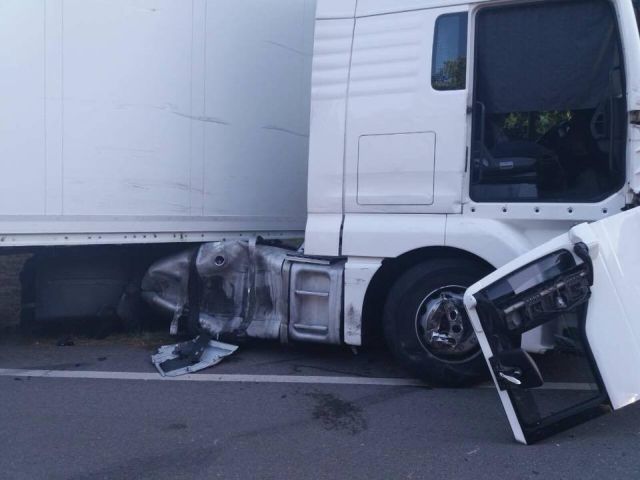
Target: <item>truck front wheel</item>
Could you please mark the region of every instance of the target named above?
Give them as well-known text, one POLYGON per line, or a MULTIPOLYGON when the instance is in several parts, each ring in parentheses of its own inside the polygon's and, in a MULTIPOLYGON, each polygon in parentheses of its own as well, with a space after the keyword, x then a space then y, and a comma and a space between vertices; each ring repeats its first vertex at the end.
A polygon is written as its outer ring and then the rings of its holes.
POLYGON ((384 310, 384 327, 385 337, 392 352, 402 365, 416 376, 436 385, 458 387, 478 382, 487 376, 486 363, 463 304, 463 297, 465 289, 492 271, 490 267, 478 261, 462 259, 435 259, 419 263, 401 275, 390 290, 384 310))

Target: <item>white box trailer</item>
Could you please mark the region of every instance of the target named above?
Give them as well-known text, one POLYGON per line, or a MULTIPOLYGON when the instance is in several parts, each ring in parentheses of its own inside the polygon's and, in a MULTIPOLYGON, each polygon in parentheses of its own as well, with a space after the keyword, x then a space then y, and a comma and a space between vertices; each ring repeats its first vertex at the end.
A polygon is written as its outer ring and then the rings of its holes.
POLYGON ((305 225, 311 65, 315 11, 314 0, 193 0, 1 0, 0 5, 0 205, 0 243, 9 246, 84 245, 216 240, 241 235, 302 236, 305 225))

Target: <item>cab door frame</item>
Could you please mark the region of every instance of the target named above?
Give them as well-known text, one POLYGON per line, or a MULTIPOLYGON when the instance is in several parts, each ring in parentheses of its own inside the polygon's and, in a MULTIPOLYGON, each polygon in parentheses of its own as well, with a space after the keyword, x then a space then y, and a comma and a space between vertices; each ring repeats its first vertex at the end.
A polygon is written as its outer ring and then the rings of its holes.
MULTIPOLYGON (((583 221, 596 221, 628 207, 633 201, 632 188, 640 193, 640 125, 629 125, 626 151, 627 179, 621 189, 601 201, 590 203, 580 203, 568 201, 554 203, 528 202, 477 202, 471 199, 470 192, 471 177, 470 156, 474 132, 472 127, 474 113, 476 57, 475 59, 477 18, 479 13, 486 9, 504 6, 540 3, 545 0, 502 0, 474 3, 469 10, 469 32, 467 64, 467 82, 468 88, 467 111, 467 160, 463 190, 463 215, 483 219, 502 219, 508 221, 556 221, 563 222, 569 227, 583 221)), ((640 41, 631 0, 608 0, 612 5, 616 14, 622 46, 623 60, 626 67, 625 72, 628 110, 640 110, 640 69, 629 67, 637 64, 640 57, 640 41)))

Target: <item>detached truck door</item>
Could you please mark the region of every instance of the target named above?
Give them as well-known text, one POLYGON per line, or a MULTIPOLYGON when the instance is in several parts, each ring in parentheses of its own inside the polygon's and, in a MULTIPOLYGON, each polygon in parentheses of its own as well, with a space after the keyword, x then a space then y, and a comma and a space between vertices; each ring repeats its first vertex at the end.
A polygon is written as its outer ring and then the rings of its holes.
POLYGON ((476 332, 516 440, 523 443, 532 443, 613 409, 619 409, 640 400, 640 207, 591 224, 583 224, 508 264, 469 288, 465 295, 465 304, 476 332), (542 325, 555 349, 534 358, 520 348, 521 334, 542 325))

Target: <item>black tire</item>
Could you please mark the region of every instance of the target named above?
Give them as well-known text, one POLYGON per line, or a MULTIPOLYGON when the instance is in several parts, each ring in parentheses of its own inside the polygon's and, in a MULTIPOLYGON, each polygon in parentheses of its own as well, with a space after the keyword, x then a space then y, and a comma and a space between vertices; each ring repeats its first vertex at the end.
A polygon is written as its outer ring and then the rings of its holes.
POLYGON ((465 326, 461 334, 465 340, 456 348, 462 348, 462 352, 448 351, 449 347, 429 344, 428 338, 434 338, 424 334, 420 338, 422 315, 426 315, 425 302, 451 286, 457 286, 457 292, 462 291, 492 271, 489 266, 479 261, 452 258, 428 260, 417 264, 400 276, 390 290, 385 306, 383 319, 385 338, 390 349, 401 365, 414 375, 434 385, 450 387, 459 387, 471 385, 488 377, 486 362, 481 352, 464 308, 457 309, 464 315, 459 319, 465 326), (436 350, 444 347, 445 352, 436 350))

